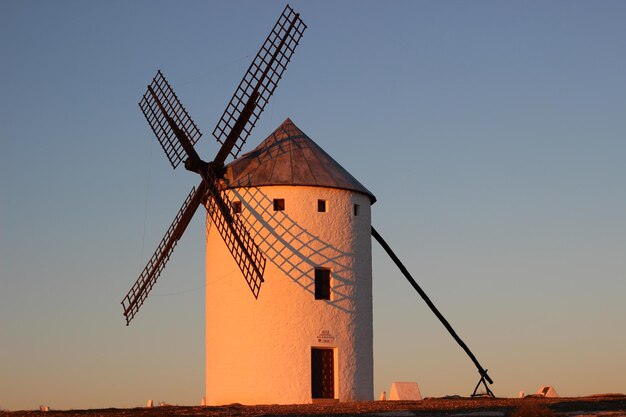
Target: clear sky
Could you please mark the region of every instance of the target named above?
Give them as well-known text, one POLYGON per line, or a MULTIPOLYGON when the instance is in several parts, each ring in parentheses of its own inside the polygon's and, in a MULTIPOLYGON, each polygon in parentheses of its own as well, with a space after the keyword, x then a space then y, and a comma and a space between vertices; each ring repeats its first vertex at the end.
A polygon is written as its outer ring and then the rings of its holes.
MULTIPOLYGON (((516 396, 519 391, 533 392, 541 385, 554 385, 560 394, 570 396, 626 390, 626 1, 298 2, 292 3, 309 27, 276 93, 248 143, 250 150, 288 116, 377 196, 372 221, 496 381, 492 388, 497 396, 516 396)), ((140 406, 148 399, 198 405, 204 389, 204 217, 198 214, 150 297, 131 326, 126 328, 119 303, 138 275, 197 177, 181 169, 173 172, 136 105, 149 82, 160 67, 205 135, 197 149, 209 159, 219 149, 210 134, 243 73, 286 3, 282 2, 48 1, 0 1, 0 409, 117 407, 140 406)), ((424 396, 469 395, 479 378, 474 366, 406 282, 374 241, 375 396, 396 380, 418 381, 424 396)))

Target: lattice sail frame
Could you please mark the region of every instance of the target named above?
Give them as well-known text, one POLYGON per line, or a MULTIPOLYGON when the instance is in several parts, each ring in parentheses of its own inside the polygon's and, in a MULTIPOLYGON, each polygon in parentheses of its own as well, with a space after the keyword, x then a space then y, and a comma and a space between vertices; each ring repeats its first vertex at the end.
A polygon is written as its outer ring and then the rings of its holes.
POLYGON ((266 262, 266 258, 252 237, 244 224, 234 212, 233 205, 225 190, 218 190, 217 185, 217 179, 209 172, 209 181, 213 180, 214 187, 209 186, 209 193, 207 193, 206 206, 207 211, 227 247, 238 266, 255 298, 258 299, 261 285, 264 280, 263 276, 266 262), (210 196, 211 192, 217 192, 221 203, 217 199, 210 196), (235 231, 235 235, 230 231, 229 222, 235 231), (251 257, 246 256, 243 247, 251 257), (236 234, 240 241, 241 245, 237 242, 236 234), (218 206, 222 203, 222 209, 218 206))
POLYGON ((224 144, 230 132, 234 130, 239 116, 251 97, 258 94, 252 115, 240 129, 239 139, 230 151, 233 158, 237 157, 274 91, 288 63, 304 32, 307 27, 297 14, 288 4, 252 62, 212 133, 218 142, 224 144))
POLYGON ((137 280, 122 301, 123 310, 127 326, 134 317, 152 289, 170 257, 176 245, 200 204, 204 201, 206 194, 206 188, 203 181, 197 189, 193 187, 154 253, 148 262, 137 280))
POLYGON ((212 220, 240 269, 254 296, 258 298, 266 262, 265 256, 256 244, 242 221, 233 212, 233 206, 225 191, 219 189, 217 176, 229 154, 237 157, 274 91, 301 38, 306 26, 295 12, 287 5, 241 81, 213 133, 222 146, 212 163, 208 164, 200 159, 193 146, 202 135, 159 69, 139 104, 142 111, 174 169, 184 160, 187 169, 198 173, 204 178, 199 188, 190 193, 157 249, 131 289, 122 301, 127 325, 132 320, 147 297, 200 203, 204 203, 212 220))
POLYGON ((198 141, 202 134, 183 106, 175 93, 165 78, 159 69, 139 104, 144 115, 162 147, 174 170, 187 155, 181 143, 178 139, 168 119, 168 116, 180 130, 185 134, 192 146, 198 141), (152 91, 162 106, 163 112, 154 97, 152 91))

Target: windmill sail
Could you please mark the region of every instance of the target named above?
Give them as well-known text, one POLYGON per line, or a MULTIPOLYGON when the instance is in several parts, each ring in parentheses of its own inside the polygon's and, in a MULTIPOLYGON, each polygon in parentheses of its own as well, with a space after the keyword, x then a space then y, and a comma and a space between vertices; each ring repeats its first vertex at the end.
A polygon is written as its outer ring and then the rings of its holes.
POLYGON ((199 206, 202 202, 206 193, 206 188, 203 181, 197 189, 194 187, 187 197, 168 230, 137 280, 122 301, 123 313, 126 319, 127 326, 134 317, 152 289, 171 255, 175 247, 199 206))
POLYGON ((264 43, 261 47, 240 83, 213 132, 213 136, 224 145, 216 157, 215 162, 221 165, 230 153, 235 159, 237 157, 274 91, 304 32, 307 27, 301 19, 299 14, 294 12, 291 7, 287 5, 264 43))
POLYGON ((270 34, 253 61, 218 123, 213 134, 222 145, 212 163, 201 160, 193 146, 202 135, 161 72, 157 72, 139 104, 142 111, 174 169, 185 159, 185 169, 198 173, 202 178, 201 185, 190 193, 157 249, 137 280, 122 302, 127 324, 131 321, 151 290, 200 203, 205 203, 210 216, 243 275, 254 296, 258 298, 266 261, 264 256, 242 222, 231 213, 231 204, 226 193, 220 190, 218 181, 223 174, 224 161, 229 154, 234 156, 238 154, 275 89, 306 27, 298 15, 287 5, 270 34))
POLYGON ((170 162, 175 169, 190 151, 202 134, 183 106, 175 93, 159 69, 139 104, 142 111, 170 162), (185 137, 190 145, 181 140, 181 133, 185 137))
POLYGON ((266 262, 265 257, 254 241, 247 229, 237 216, 233 216, 231 210, 233 206, 225 191, 218 190, 217 186, 217 182, 213 176, 211 171, 209 171, 208 191, 211 198, 207 198, 207 211, 243 275, 247 283, 255 298, 258 298, 266 262))

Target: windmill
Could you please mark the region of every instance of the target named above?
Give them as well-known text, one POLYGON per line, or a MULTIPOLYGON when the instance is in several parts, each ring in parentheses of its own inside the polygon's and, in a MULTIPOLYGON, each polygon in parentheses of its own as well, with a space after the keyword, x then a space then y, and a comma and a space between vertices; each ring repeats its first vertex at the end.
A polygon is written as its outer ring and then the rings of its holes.
POLYGON ((127 326, 134 317, 152 289, 197 209, 201 204, 205 205, 210 216, 238 266, 255 298, 259 296, 266 260, 244 225, 231 213, 232 204, 226 193, 218 189, 218 179, 223 176, 224 163, 229 155, 237 157, 273 93, 306 28, 298 13, 287 5, 265 41, 256 55, 213 131, 213 136, 222 145, 212 162, 202 161, 193 146, 202 135, 159 69, 139 104, 150 126, 174 169, 184 160, 185 169, 201 175, 200 185, 192 189, 160 243, 137 280, 122 301, 123 311, 127 326))
POLYGON ((221 147, 211 163, 203 161, 193 147, 202 135, 159 70, 138 104, 174 169, 184 160, 185 168, 202 176, 199 186, 192 189, 155 252, 122 303, 127 326, 143 304, 200 204, 207 208, 209 224, 214 225, 219 235, 207 232, 207 402, 214 404, 234 402, 261 403, 299 403, 318 399, 371 400, 373 391, 371 235, 379 242, 412 285, 478 368, 481 378, 473 394, 482 383, 490 395, 486 382, 493 383, 486 371, 415 281, 379 233, 372 227, 369 206, 375 202, 374 196, 288 119, 253 151, 238 158, 240 152, 277 85, 306 27, 298 15, 287 5, 277 22, 251 64, 213 132, 221 147), (241 273, 254 298, 242 296, 228 278, 241 273), (267 287, 270 297, 258 297, 267 270, 272 278, 267 287), (284 208, 287 200, 299 209, 290 212, 284 208), (209 276, 219 277, 209 286, 209 276), (224 165, 230 155, 236 160, 224 165), (316 205, 316 214, 306 211, 316 205), (248 214, 241 212, 244 204, 248 214))

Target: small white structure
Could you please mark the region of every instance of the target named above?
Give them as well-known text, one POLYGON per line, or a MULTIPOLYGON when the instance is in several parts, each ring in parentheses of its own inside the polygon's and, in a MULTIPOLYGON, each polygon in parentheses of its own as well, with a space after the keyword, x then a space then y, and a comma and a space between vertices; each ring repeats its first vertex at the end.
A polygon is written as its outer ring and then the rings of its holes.
POLYGON ((233 212, 243 221, 267 259, 263 283, 258 298, 254 297, 220 234, 207 215, 206 294, 206 404, 213 405, 233 403, 254 404, 272 403, 279 404, 310 403, 318 399, 349 401, 373 400, 373 357, 371 227, 370 206, 375 200, 372 194, 288 119, 256 148, 228 165, 221 187, 233 203, 233 212))
POLYGON ((542 395, 542 396, 550 398, 556 398, 560 396, 552 386, 542 386, 537 390, 536 394, 542 395))
POLYGON ((395 400, 400 400, 417 401, 422 400, 422 397, 417 382, 393 382, 391 388, 389 398, 390 401, 395 400))
POLYGON ((154 404, 153 401, 154 400, 149 399, 151 400, 147 400, 147 402, 146 407, 148 408, 152 408, 154 404))
POLYGON ((518 399, 519 397, 520 399, 525 397, 525 392, 522 390, 521 390, 518 395, 518 399))

